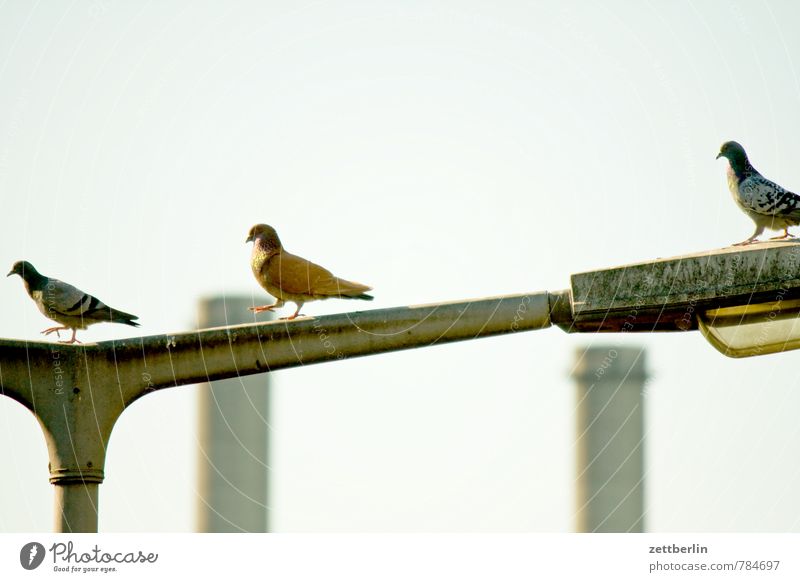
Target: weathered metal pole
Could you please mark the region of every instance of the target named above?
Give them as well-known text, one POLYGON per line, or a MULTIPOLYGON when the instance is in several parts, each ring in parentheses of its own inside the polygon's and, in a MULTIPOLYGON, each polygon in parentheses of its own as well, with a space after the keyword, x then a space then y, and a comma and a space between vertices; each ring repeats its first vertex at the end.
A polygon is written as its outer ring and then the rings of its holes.
POLYGON ((20 342, 0 340, 0 381, 2 393, 18 401, 32 411, 42 427, 49 453, 50 482, 55 486, 55 532, 97 532, 98 510, 98 485, 103 481, 106 446, 115 421, 124 408, 124 402, 120 394, 111 389, 112 381, 100 375, 87 375, 85 371, 88 360, 84 351, 79 347, 40 342, 20 342))
POLYGON ((549 327, 553 311, 555 321, 563 324, 570 314, 569 293, 533 293, 419 306, 404 307, 229 327, 81 345, 68 345, 0 339, 0 393, 17 400, 31 410, 43 428, 49 452, 51 481, 56 487, 56 532, 97 532, 98 485, 103 481, 106 446, 116 419, 135 400, 158 389, 260 373, 309 364, 549 327))
MULTIPOLYGON (((198 421, 199 425, 197 527, 199 532, 266 532, 268 524, 267 496, 268 492, 268 442, 270 386, 268 374, 218 380, 199 387, 198 421)), ((217 296, 201 300, 199 307, 199 324, 201 328, 252 322, 254 317, 247 307, 253 305, 251 296, 217 296)))
POLYGON ((99 515, 98 500, 98 494, 99 482, 91 482, 79 481, 73 484, 55 483, 55 518, 54 531, 72 533, 90 533, 98 531, 98 519, 99 515))

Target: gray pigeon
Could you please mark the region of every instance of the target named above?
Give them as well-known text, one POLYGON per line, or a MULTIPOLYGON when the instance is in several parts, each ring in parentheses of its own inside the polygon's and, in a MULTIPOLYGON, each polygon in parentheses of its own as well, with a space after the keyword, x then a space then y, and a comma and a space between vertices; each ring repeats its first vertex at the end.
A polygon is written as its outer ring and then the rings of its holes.
POLYGON ((728 173, 728 182, 729 188, 737 205, 755 222, 756 228, 752 236, 736 245, 746 245, 755 242, 765 229, 784 230, 784 234, 774 239, 784 239, 792 236, 787 228, 800 224, 800 196, 785 189, 761 175, 751 164, 743 148, 738 142, 728 141, 722 145, 717 158, 724 157, 729 161, 728 173))
POLYGON ((26 290, 44 316, 62 325, 50 328, 40 332, 46 335, 56 332, 60 339, 59 330, 72 330, 72 338, 63 344, 81 343, 76 337, 76 330, 85 329, 90 325, 103 322, 120 323, 136 327, 138 317, 109 307, 96 298, 65 282, 42 275, 28 261, 17 261, 7 276, 17 274, 23 279, 26 290))

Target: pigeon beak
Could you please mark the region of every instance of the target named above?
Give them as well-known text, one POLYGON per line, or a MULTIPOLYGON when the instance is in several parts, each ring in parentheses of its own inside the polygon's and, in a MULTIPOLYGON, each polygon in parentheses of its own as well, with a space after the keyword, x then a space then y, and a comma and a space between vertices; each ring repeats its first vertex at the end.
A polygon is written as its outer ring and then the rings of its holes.
POLYGON ((722 157, 722 153, 720 153, 722 152, 718 153, 715 159, 720 159, 718 158, 722 157))
POLYGON ((8 277, 15 274, 15 271, 13 269, 7 274, 7 278, 8 277))
POLYGON ((247 243, 252 242, 254 241, 254 237, 251 233, 246 240, 245 242, 247 243))

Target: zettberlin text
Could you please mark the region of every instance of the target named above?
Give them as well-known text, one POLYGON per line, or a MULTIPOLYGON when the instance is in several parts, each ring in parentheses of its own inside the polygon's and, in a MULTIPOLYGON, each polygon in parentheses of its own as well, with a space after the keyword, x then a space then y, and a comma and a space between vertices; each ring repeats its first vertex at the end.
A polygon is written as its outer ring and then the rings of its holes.
POLYGON ((701 546, 697 544, 693 544, 690 546, 679 546, 672 544, 673 545, 655 546, 649 546, 649 553, 668 553, 672 554, 677 553, 708 553, 708 546, 701 546))

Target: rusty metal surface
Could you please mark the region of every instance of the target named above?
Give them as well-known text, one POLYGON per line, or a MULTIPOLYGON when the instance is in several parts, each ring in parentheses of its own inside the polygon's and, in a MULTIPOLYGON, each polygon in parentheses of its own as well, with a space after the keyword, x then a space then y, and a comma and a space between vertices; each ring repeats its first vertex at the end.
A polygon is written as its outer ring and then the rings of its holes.
POLYGON ((696 310, 769 300, 783 290, 782 297, 788 298, 800 294, 800 241, 788 240, 727 248, 571 275, 574 321, 573 331, 620 331, 623 326, 626 331, 687 331, 697 328, 696 310))

